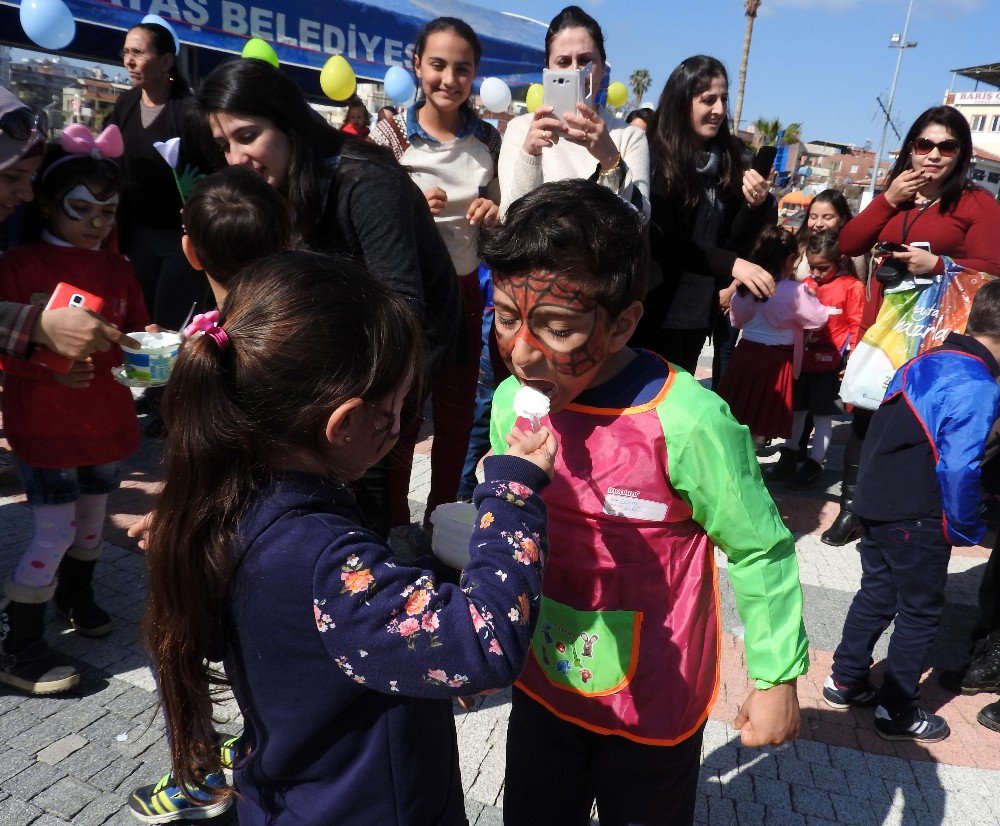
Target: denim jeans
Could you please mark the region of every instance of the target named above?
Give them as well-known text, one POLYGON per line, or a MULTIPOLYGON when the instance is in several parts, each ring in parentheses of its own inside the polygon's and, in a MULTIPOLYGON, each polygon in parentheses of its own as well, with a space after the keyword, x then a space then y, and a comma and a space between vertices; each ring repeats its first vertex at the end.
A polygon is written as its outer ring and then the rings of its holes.
POLYGON ((109 494, 119 487, 121 475, 119 462, 76 468, 39 468, 31 466, 18 459, 18 470, 24 486, 28 503, 32 505, 60 505, 75 502, 81 494, 88 495, 109 494))
POLYGON ((937 633, 945 604, 944 591, 951 548, 945 539, 940 517, 890 522, 863 522, 864 532, 860 549, 862 568, 861 585, 847 614, 841 641, 833 656, 833 679, 843 685, 854 685, 868 679, 874 645, 892 621, 895 625, 889 644, 884 680, 881 689, 881 703, 894 717, 915 708, 919 700, 919 684, 927 654, 937 633))

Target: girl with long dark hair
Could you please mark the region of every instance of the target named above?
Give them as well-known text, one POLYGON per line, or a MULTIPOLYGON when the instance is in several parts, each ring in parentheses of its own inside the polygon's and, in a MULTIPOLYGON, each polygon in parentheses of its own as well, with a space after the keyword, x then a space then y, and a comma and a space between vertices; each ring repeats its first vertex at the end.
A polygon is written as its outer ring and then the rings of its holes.
POLYGON ((699 353, 722 308, 726 310, 737 283, 742 283, 758 298, 774 293, 774 280, 768 272, 741 256, 746 255, 762 227, 776 220, 776 204, 760 174, 746 168, 741 143, 730 133, 728 114, 728 77, 721 61, 701 54, 685 60, 671 73, 658 102, 654 129, 649 138, 652 163, 652 212, 650 232, 651 255, 662 271, 663 282, 648 295, 639 335, 641 343, 692 373, 696 369, 699 353))
MULTIPOLYGON (((408 303, 420 321, 427 343, 427 382, 431 383, 445 366, 466 355, 462 330, 458 282, 449 252, 434 222, 424 195, 385 149, 344 136, 310 108, 295 83, 266 62, 249 59, 222 64, 205 79, 198 90, 198 102, 209 123, 214 138, 230 165, 245 165, 283 193, 292 205, 295 229, 308 247, 319 251, 351 255, 363 262, 369 271, 408 303)), ((388 534, 391 512, 406 512, 408 484, 394 485, 391 504, 387 462, 380 463, 357 488, 366 515, 382 536, 388 534)))
POLYGON ((461 585, 439 584, 433 571, 401 564, 366 525, 347 484, 388 453, 399 434, 403 401, 421 370, 420 324, 403 300, 348 260, 299 252, 275 255, 247 268, 233 285, 218 323, 186 343, 172 374, 163 405, 170 433, 164 458, 165 481, 147 540, 151 590, 141 630, 159 681, 176 784, 211 800, 236 796, 233 788, 206 787, 205 777, 222 769, 212 730, 213 688, 222 679, 207 663, 222 658, 245 725, 234 770, 240 824, 394 822, 466 824, 451 698, 511 683, 524 665, 537 612, 545 553, 545 508, 537 494, 550 480, 557 446, 547 428, 534 435, 512 430, 508 454, 488 459, 487 480, 476 492, 479 513, 461 585))

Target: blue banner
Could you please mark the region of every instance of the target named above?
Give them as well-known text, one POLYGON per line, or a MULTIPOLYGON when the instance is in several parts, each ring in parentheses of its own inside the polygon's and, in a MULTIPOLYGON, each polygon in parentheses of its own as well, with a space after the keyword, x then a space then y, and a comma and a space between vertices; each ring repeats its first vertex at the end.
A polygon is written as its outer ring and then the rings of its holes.
MULTIPOLYGON (((283 64, 320 69, 332 54, 343 54, 359 77, 381 81, 389 65, 410 67, 414 38, 423 24, 437 16, 457 16, 470 24, 482 41, 483 55, 479 70, 479 77, 498 76, 515 85, 539 81, 544 63, 544 26, 523 17, 497 12, 458 0, 241 0, 65 0, 77 22, 125 31, 147 14, 157 14, 172 22, 183 44, 238 54, 251 36, 270 42, 283 64)), ((5 6, 18 6, 9 0, 1 0, 5 6)))

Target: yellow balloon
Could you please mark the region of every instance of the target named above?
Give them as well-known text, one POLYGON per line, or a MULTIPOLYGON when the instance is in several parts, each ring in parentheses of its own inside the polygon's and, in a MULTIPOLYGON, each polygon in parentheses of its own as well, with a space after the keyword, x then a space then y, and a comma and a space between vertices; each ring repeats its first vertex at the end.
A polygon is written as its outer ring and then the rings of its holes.
POLYGON ((526 95, 526 104, 528 112, 533 113, 538 107, 542 105, 544 97, 544 92, 542 84, 534 83, 529 86, 526 95))
POLYGON ((628 90, 624 83, 618 82, 614 82, 609 85, 607 92, 607 101, 609 106, 617 108, 624 105, 628 98, 628 90))
POLYGON ((354 95, 356 88, 356 80, 355 73, 346 59, 340 55, 335 55, 328 60, 321 71, 320 78, 320 84, 323 91, 326 96, 336 101, 346 101, 354 95))
POLYGON ((279 60, 272 46, 265 41, 259 38, 251 38, 245 45, 241 53, 242 58, 250 58, 262 60, 270 64, 275 68, 279 68, 279 60))

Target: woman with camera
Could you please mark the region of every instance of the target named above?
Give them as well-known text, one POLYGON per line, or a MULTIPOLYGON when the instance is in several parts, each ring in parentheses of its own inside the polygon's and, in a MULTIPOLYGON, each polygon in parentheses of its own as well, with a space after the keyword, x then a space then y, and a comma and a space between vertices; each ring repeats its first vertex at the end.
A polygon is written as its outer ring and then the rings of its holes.
MULTIPOLYGON (((576 112, 554 112, 552 105, 542 105, 532 114, 524 114, 509 121, 498 159, 502 214, 516 200, 544 183, 576 178, 592 180, 611 190, 649 216, 649 151, 645 134, 597 105, 593 107, 579 103, 576 112)), ((567 6, 552 19, 545 37, 546 68, 556 70, 578 70, 591 65, 590 87, 597 91, 607 70, 603 34, 596 20, 577 6, 567 6)))
MULTIPOLYGON (((889 172, 887 189, 842 228, 839 238, 843 254, 855 256, 874 250, 880 260, 870 283, 859 335, 863 337, 878 315, 885 287, 909 278, 931 277, 944 273, 943 255, 970 269, 1000 275, 1000 205, 987 191, 967 180, 973 152, 970 128, 962 113, 949 106, 936 106, 923 112, 909 129, 894 167, 889 172)), ((844 545, 860 536, 861 524, 850 511, 862 443, 873 411, 855 408, 851 434, 845 449, 845 465, 840 512, 833 525, 820 538, 829 545, 844 545)))

